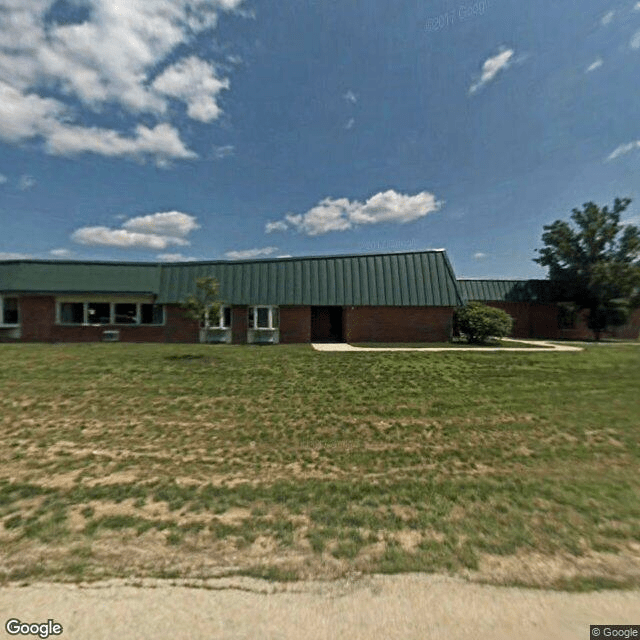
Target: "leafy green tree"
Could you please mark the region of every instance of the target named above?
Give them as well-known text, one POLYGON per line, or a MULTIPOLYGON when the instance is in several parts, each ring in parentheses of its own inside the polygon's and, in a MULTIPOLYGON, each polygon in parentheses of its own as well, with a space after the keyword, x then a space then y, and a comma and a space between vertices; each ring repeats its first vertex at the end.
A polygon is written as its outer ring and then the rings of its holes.
POLYGON ((189 317, 197 321, 200 327, 206 330, 217 317, 220 312, 219 289, 219 283, 212 277, 204 277, 196 279, 196 288, 195 293, 189 296, 181 305, 189 317))
POLYGON ((545 245, 533 261, 548 268, 548 278, 556 282, 567 300, 574 303, 577 310, 588 310, 588 326, 594 333, 596 341, 607 327, 624 324, 632 310, 640 305, 640 230, 634 225, 620 225, 620 216, 632 201, 627 198, 616 198, 612 210, 606 206, 601 208, 592 202, 584 204, 582 210, 573 208, 571 216, 574 226, 565 221, 557 220, 549 225, 545 225, 542 240, 545 245))
POLYGON ((513 318, 503 310, 484 305, 479 302, 469 302, 463 307, 459 307, 454 314, 454 323, 458 331, 466 336, 469 343, 475 343, 479 344, 487 342, 490 337, 498 338, 507 336, 511 333, 513 325, 513 318))

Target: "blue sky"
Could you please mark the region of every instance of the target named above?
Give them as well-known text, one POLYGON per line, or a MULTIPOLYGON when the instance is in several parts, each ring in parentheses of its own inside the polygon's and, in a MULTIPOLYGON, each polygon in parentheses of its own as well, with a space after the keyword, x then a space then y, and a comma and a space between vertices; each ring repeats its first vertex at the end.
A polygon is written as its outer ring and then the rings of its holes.
POLYGON ((446 0, 398 3, 391 0, 300 1, 184 0, 0 0, 0 258, 107 260, 199 260, 360 253, 446 248, 459 277, 544 277, 545 272, 532 262, 545 225, 589 201, 610 205, 616 196, 634 198, 624 221, 638 223, 640 172, 640 2, 545 0, 533 4, 512 0, 446 0))

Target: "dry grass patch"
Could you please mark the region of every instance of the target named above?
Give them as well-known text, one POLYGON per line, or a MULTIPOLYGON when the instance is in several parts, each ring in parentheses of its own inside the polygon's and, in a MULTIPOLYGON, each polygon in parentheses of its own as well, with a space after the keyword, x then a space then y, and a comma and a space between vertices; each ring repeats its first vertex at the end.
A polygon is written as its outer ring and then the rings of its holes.
POLYGON ((622 584, 640 584, 634 563, 640 536, 640 464, 637 348, 589 349, 577 354, 397 353, 319 354, 304 346, 262 349, 180 345, 2 345, 0 413, 0 575, 16 580, 42 575, 75 580, 112 576, 207 577, 240 572, 267 577, 334 577, 354 572, 443 571, 501 583, 549 585, 622 584))

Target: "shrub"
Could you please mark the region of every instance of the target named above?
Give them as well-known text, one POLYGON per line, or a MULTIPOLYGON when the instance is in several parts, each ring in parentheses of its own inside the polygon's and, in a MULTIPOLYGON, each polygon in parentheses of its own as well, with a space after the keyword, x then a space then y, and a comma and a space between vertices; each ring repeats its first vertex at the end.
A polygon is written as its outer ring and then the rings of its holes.
POLYGON ((478 302, 470 302, 463 307, 458 308, 455 313, 454 322, 459 332, 465 335, 469 343, 484 343, 491 337, 500 338, 510 334, 513 326, 513 318, 504 311, 484 305, 478 302))

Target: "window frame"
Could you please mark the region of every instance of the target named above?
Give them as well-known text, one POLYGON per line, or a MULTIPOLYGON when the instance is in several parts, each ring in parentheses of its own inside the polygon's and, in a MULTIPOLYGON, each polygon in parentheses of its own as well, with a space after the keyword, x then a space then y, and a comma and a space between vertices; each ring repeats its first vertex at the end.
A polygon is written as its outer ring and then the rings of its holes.
POLYGON ((153 302, 145 302, 115 299, 108 301, 96 301, 99 296, 94 299, 89 298, 79 299, 56 299, 56 324, 63 326, 83 326, 102 327, 107 326, 128 327, 157 327, 166 325, 166 316, 165 305, 158 305, 153 302), (66 322, 62 320, 62 304, 81 304, 83 308, 83 317, 82 322, 66 322), (109 304, 109 322, 105 323, 96 323, 90 321, 89 312, 89 304, 109 304), (136 309, 135 322, 117 322, 115 312, 116 306, 122 304, 136 304, 136 309), (142 305, 148 305, 160 307, 162 319, 161 323, 146 323, 142 321, 142 305))
POLYGON ((21 323, 21 316, 20 309, 19 296, 11 295, 0 295, 0 327, 19 327, 21 323), (15 299, 17 303, 17 321, 14 323, 4 323, 5 313, 5 309, 4 307, 6 299, 15 299))
POLYGON ((247 320, 248 330, 265 331, 275 331, 279 329, 279 307, 276 305, 250 305, 248 311, 247 320), (268 326, 264 327, 258 327, 258 309, 266 309, 268 312, 268 326), (274 325, 274 318, 278 321, 274 325), (249 321, 253 319, 253 323, 249 321))
POLYGON ((223 330, 231 329, 232 323, 232 308, 228 305, 221 305, 219 312, 219 324, 213 328, 225 329, 223 330), (229 322, 225 323, 227 311, 229 315, 229 322))

